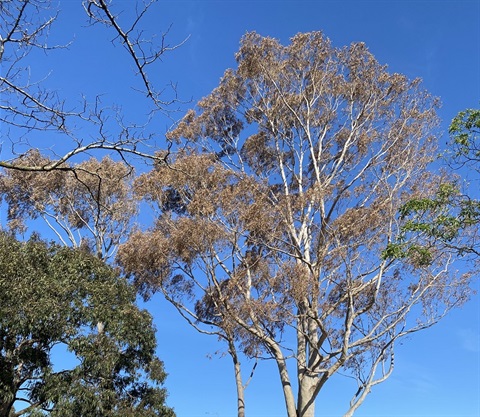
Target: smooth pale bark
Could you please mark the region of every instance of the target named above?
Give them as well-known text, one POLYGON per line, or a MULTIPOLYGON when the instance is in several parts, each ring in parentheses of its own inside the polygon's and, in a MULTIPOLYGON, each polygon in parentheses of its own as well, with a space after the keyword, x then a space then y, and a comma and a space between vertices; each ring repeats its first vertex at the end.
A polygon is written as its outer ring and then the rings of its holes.
POLYGON ((297 417, 297 411, 295 405, 295 400, 286 364, 286 361, 277 345, 273 350, 279 372, 283 392, 286 406, 287 416, 290 417, 297 417))
POLYGON ((303 375, 301 383, 299 387, 298 394, 298 411, 297 413, 298 417, 314 417, 315 407, 316 386, 318 383, 318 377, 315 376, 303 375))
POLYGON ((241 372, 241 364, 236 353, 235 347, 232 341, 230 339, 229 342, 230 348, 229 352, 232 358, 234 365, 235 378, 237 395, 237 411, 238 417, 245 417, 245 408, 244 387, 241 372))
POLYGON ((351 409, 344 414, 343 417, 353 417, 354 413, 357 408, 357 407, 353 409, 351 409))

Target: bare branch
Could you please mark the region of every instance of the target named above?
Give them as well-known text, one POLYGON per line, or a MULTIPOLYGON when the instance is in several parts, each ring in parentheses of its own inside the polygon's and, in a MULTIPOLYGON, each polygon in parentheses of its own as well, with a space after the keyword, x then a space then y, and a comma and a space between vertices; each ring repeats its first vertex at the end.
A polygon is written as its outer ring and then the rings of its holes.
POLYGON ((150 98, 159 109, 165 110, 167 106, 176 101, 176 98, 171 100, 166 101, 161 98, 161 92, 156 91, 149 79, 146 71, 148 66, 160 60, 163 55, 180 47, 188 40, 188 38, 178 44, 171 46, 166 43, 166 38, 169 32, 169 29, 162 34, 160 42, 158 46, 153 46, 153 39, 148 40, 143 38, 143 32, 136 28, 148 10, 158 0, 151 0, 147 3, 144 3, 144 7, 138 11, 134 20, 127 29, 122 28, 119 22, 119 16, 114 13, 109 3, 104 0, 84 0, 83 6, 87 14, 92 21, 112 28, 116 34, 113 41, 119 40, 124 47, 136 66, 137 72, 141 79, 145 89, 144 92, 148 98, 150 98))

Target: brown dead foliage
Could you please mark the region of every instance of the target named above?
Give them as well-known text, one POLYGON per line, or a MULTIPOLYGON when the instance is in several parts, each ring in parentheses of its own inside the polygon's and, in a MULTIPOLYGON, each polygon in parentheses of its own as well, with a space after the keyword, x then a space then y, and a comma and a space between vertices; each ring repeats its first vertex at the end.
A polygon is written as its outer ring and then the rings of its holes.
MULTIPOLYGON (((24 230, 26 220, 41 217, 65 240, 76 246, 81 244, 89 246, 100 256, 109 256, 125 234, 138 207, 131 192, 132 169, 122 162, 117 162, 108 157, 101 160, 92 158, 74 165, 64 164, 56 170, 45 172, 14 170, 5 171, 0 178, 0 190, 8 206, 8 218, 10 228, 15 231, 24 230), (77 240, 80 231, 81 241, 77 240)), ((39 166, 47 165, 52 162, 37 151, 31 151, 16 160, 13 164, 39 166)))
MULTIPOLYGON (((286 47, 277 40, 252 33, 245 35, 236 56, 238 67, 226 71, 218 87, 182 119, 168 137, 186 143, 182 151, 172 155, 171 161, 140 177, 135 189, 158 209, 157 225, 144 235, 158 247, 158 258, 137 233, 120 252, 124 268, 145 286, 167 273, 170 281, 157 280, 163 292, 196 325, 214 326, 218 334, 252 356, 268 355, 277 361, 280 371, 287 356, 296 359, 299 387, 307 386, 310 397, 297 399, 298 414, 292 410, 293 394, 285 389, 286 405, 292 417, 311 409, 316 395, 328 378, 342 368, 366 384, 359 391, 369 391, 373 383, 389 376, 394 342, 402 336, 432 325, 450 308, 464 301, 468 290, 467 278, 458 278, 447 270, 451 260, 448 253, 433 253, 429 263, 419 263, 414 252, 400 261, 382 256, 385 246, 399 237, 403 221, 397 210, 412 196, 430 196, 440 179, 427 170, 434 154, 437 100, 422 89, 420 82, 394 73, 378 63, 363 43, 337 49, 319 32, 296 35, 286 47), (171 285, 171 279, 180 273, 182 285, 171 285)), ((288 374, 279 372, 284 387, 290 386, 288 374)))

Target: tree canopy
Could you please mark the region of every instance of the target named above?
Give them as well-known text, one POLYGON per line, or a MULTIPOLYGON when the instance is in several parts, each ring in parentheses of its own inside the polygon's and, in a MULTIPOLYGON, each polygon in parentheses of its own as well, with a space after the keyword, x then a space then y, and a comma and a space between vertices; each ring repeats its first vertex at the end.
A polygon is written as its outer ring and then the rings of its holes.
MULTIPOLYGON (((64 163, 58 169, 48 172, 42 172, 26 170, 7 170, 0 175, 0 192, 8 207, 8 225, 11 231, 20 232, 26 229, 27 220, 41 218, 64 245, 76 247, 89 247, 99 258, 108 259, 112 257, 120 241, 124 238, 131 226, 137 211, 137 206, 132 192, 133 168, 128 166, 124 161, 115 161, 105 156, 102 160, 92 158, 76 164, 64 163)), ((53 161, 42 155, 36 150, 32 150, 11 162, 16 166, 45 166, 53 161)))
MULTIPOLYGON (((451 308, 464 302, 469 297, 468 275, 458 275, 448 270, 453 258, 448 252, 415 244, 401 259, 384 251, 397 240, 405 220, 398 211, 411 197, 430 198, 443 179, 427 171, 436 145, 436 99, 423 89, 419 80, 411 80, 380 65, 362 42, 336 49, 320 32, 297 34, 286 47, 277 40, 254 33, 245 34, 236 57, 237 68, 227 70, 216 89, 188 112, 169 136, 181 149, 136 181, 136 191, 156 208, 158 216, 153 229, 135 232, 120 251, 120 263, 145 295, 160 290, 190 323, 204 333, 214 333, 226 341, 234 362, 238 393, 242 390, 236 358, 238 349, 251 358, 270 357, 276 362, 289 417, 313 416, 316 398, 329 379, 341 371, 358 381, 344 416, 351 416, 375 385, 385 380, 394 368, 394 347, 400 338, 433 325, 451 308), (293 394, 294 378, 299 392, 293 394)), ((239 401, 239 416, 244 414, 243 401, 239 401)))
POLYGON ((479 169, 478 164, 480 160, 480 109, 467 109, 460 112, 452 121, 449 130, 452 140, 451 144, 453 148, 455 158, 457 162, 464 163, 468 161, 474 163, 474 168, 478 171, 479 169))
POLYGON ((117 272, 86 250, 69 248, 47 243, 34 236, 26 242, 20 242, 3 231, 0 235, 0 344, 0 416, 4 417, 49 415, 54 416, 146 416, 174 416, 173 410, 165 405, 166 393, 162 385, 166 376, 162 363, 155 355, 155 332, 150 314, 135 305, 135 290, 117 272), (57 364, 54 352, 58 349, 70 352, 57 364))

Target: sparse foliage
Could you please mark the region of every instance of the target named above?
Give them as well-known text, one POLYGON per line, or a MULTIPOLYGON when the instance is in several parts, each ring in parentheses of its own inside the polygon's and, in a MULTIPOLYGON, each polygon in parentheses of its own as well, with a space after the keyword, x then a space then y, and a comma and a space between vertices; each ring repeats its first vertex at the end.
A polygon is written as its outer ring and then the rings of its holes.
POLYGON ((453 253, 433 247, 426 252, 412 250, 400 257, 384 250, 402 234, 406 219, 397 212, 410 198, 431 199, 440 179, 426 171, 436 145, 436 100, 423 90, 419 81, 394 73, 378 63, 361 42, 338 50, 319 32, 296 35, 288 46, 251 32, 243 38, 236 57, 238 68, 227 70, 218 87, 183 118, 168 137, 182 148, 136 181, 136 191, 157 209, 158 217, 153 229, 135 232, 119 252, 119 262, 145 296, 160 290, 188 321, 203 332, 218 334, 227 341, 234 360, 237 350, 252 358, 269 356, 276 362, 289 417, 313 417, 316 397, 330 378, 341 371, 355 378, 357 385, 344 416, 351 416, 375 385, 384 381, 393 371, 395 345, 400 338, 435 324, 449 310, 465 301, 469 295, 468 275, 458 276, 449 271, 453 253), (290 359, 296 364, 291 368, 286 365, 290 359))
MULTIPOLYGON (((440 247, 458 255, 465 260, 472 260, 478 264, 480 252, 479 235, 480 213, 480 200, 468 195, 458 181, 452 181, 451 177, 439 184, 435 196, 417 199, 413 198, 400 208, 400 214, 406 221, 402 228, 403 232, 398 241, 391 244, 388 249, 397 251, 396 256, 404 256, 407 251, 414 247, 429 253, 432 247, 440 247)), ((480 118, 480 110, 469 109, 459 113, 453 120, 449 130, 451 137, 451 148, 446 154, 448 163, 455 168, 468 168, 470 172, 480 171, 480 152, 479 148, 480 118)))

